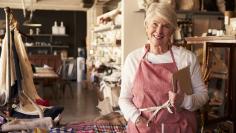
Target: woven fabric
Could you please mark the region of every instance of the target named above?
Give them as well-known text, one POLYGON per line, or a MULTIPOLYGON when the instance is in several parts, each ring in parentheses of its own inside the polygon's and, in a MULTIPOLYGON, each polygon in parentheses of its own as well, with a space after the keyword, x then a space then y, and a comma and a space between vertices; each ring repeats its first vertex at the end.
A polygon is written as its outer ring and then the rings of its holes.
POLYGON ((113 125, 109 123, 103 123, 87 122, 84 122, 80 123, 76 123, 70 124, 66 127, 71 128, 73 128, 75 132, 80 133, 102 133, 106 132, 113 133, 124 133, 126 129, 126 125, 113 125))
POLYGON ((55 128, 51 128, 49 131, 49 133, 75 133, 75 130, 73 128, 59 127, 53 127, 55 128))

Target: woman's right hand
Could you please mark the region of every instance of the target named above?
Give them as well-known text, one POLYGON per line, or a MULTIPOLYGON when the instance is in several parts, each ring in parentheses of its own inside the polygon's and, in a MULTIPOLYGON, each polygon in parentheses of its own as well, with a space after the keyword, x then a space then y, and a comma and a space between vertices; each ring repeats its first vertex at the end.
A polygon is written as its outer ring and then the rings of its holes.
POLYGON ((139 124, 146 124, 148 120, 142 116, 141 115, 136 119, 135 123, 136 125, 139 124))
POLYGON ((136 120, 135 123, 136 130, 141 133, 147 133, 154 132, 152 130, 154 129, 152 127, 155 125, 151 125, 153 123, 150 123, 150 126, 147 122, 149 121, 146 119, 146 118, 140 115, 136 120))

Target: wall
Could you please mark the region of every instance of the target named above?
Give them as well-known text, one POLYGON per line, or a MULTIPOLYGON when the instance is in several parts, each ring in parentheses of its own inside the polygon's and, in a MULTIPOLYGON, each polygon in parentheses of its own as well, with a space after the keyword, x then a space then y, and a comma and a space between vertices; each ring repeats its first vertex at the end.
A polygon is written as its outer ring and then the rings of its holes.
MULTIPOLYGON (((86 46, 86 40, 85 42, 86 36, 86 21, 86 12, 84 11, 65 11, 45 10, 36 10, 33 15, 33 19, 34 19, 42 24, 42 27, 40 27, 40 33, 47 34, 51 34, 51 28, 54 24, 54 21, 57 20, 58 22, 63 21, 66 28, 66 33, 70 36, 61 38, 63 37, 58 38, 58 37, 53 38, 54 43, 62 44, 65 45, 69 45, 69 49, 68 50, 69 56, 71 56, 76 57, 78 54, 77 49, 78 47, 85 48, 86 46)), ((16 18, 17 20, 20 24, 20 30, 24 33, 28 34, 29 32, 29 28, 24 26, 22 26, 24 19, 22 10, 21 10, 15 9, 17 10, 13 10, 13 14, 16 18)), ((4 9, 0 9, 0 18, 1 20, 5 20, 5 16, 4 9)), ((49 38, 43 38, 42 42, 43 41, 49 41, 49 38)), ((35 29, 34 27, 34 31, 35 33, 35 29)))
POLYGON ((123 15, 122 32, 122 49, 123 53, 122 58, 122 63, 126 57, 131 51, 135 49, 143 46, 147 39, 146 38, 144 24, 144 12, 136 12, 138 11, 138 7, 137 0, 122 0, 122 11, 123 15))

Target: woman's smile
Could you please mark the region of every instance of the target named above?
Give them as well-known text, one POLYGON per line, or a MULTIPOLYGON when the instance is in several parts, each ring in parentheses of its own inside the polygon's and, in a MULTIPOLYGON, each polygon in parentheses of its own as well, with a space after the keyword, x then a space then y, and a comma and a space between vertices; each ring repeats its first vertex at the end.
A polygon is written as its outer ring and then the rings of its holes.
POLYGON ((153 36, 155 39, 159 40, 164 38, 164 35, 156 33, 154 33, 153 36))

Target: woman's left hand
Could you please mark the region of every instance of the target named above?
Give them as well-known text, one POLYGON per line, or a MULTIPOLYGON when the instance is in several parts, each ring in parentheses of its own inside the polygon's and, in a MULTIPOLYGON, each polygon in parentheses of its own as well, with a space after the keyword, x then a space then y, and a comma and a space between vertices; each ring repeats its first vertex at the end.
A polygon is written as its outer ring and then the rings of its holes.
POLYGON ((183 93, 182 89, 179 88, 179 85, 177 85, 175 90, 177 90, 177 92, 169 91, 169 99, 172 106, 176 108, 180 108, 181 105, 184 99, 184 91, 183 93))

